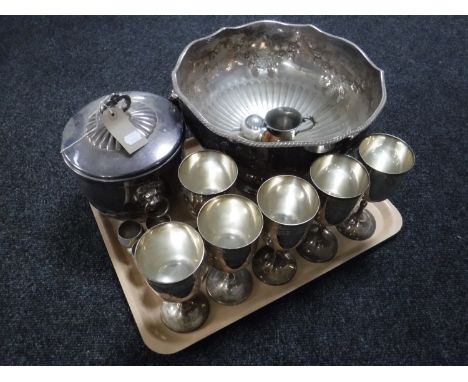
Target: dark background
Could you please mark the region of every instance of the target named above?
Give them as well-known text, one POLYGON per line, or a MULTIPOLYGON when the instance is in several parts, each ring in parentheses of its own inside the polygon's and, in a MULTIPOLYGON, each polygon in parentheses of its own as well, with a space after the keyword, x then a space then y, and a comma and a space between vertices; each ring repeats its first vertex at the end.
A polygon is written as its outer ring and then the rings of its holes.
POLYGON ((141 90, 167 95, 171 88, 170 73, 184 45, 225 25, 239 25, 256 17, 0 17, 0 173, 0 364, 455 364, 468 364, 467 268, 468 262, 466 233, 468 82, 468 18, 438 17, 309 17, 268 17, 298 23, 312 23, 326 31, 343 36, 358 44, 385 73, 389 100, 371 129, 398 135, 415 147, 416 166, 393 200, 405 219, 403 229, 395 238, 180 353, 166 357, 151 352, 143 344, 88 205, 59 154, 62 130, 70 116, 96 97, 120 90, 141 90))

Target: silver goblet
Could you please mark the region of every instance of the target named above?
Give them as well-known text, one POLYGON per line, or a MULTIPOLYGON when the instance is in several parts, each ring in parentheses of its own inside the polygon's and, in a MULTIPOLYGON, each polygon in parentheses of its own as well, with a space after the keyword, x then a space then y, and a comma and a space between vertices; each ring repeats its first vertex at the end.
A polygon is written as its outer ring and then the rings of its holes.
POLYGON ((320 157, 311 164, 310 175, 312 182, 319 192, 321 203, 321 207, 316 220, 307 234, 305 240, 297 247, 297 252, 308 261, 317 262, 325 262, 330 260, 336 255, 338 247, 336 236, 325 226, 339 224, 349 216, 369 185, 369 175, 365 167, 358 161, 350 156, 339 154, 328 154, 320 157))
POLYGON ((178 178, 183 187, 184 195, 189 205, 189 210, 195 218, 204 203, 213 197, 228 192, 234 185, 236 181, 238 173, 238 169, 236 163, 229 156, 218 151, 210 150, 203 150, 188 155, 181 163, 178 170, 178 178))
POLYGON ((205 253, 203 240, 196 230, 186 223, 178 222, 166 222, 158 225, 145 232, 138 242, 135 249, 135 259, 137 267, 147 280, 148 284, 156 291, 164 301, 161 306, 161 318, 163 323, 172 330, 178 332, 188 332, 198 329, 206 320, 209 313, 209 303, 206 297, 199 293, 199 289, 205 270, 205 253))
POLYGON ((296 272, 296 261, 290 250, 296 247, 303 239, 320 206, 320 201, 317 192, 311 184, 299 177, 288 175, 281 175, 270 178, 260 186, 257 195, 257 202, 264 216, 264 224, 263 237, 267 245, 260 249, 254 256, 252 262, 252 268, 256 276, 263 282, 270 285, 282 285, 291 280, 296 272))
POLYGON ((359 156, 361 160, 365 165, 370 175, 370 185, 361 202, 358 209, 346 220, 337 226, 338 231, 345 236, 353 240, 365 240, 369 238, 374 234, 376 227, 375 217, 366 209, 368 202, 378 202, 389 198, 393 194, 408 172, 413 168, 415 161, 415 156, 413 151, 408 144, 396 137, 386 134, 372 134, 363 140, 359 146, 359 156))
POLYGON ((205 242, 208 254, 209 261, 212 267, 206 278, 206 286, 207 292, 218 304, 233 305, 243 302, 250 294, 252 290, 252 276, 245 266, 251 254, 255 251, 257 242, 263 227, 263 219, 261 211, 255 203, 243 196, 231 194, 226 194, 210 199, 201 209, 197 218, 198 229, 205 242))

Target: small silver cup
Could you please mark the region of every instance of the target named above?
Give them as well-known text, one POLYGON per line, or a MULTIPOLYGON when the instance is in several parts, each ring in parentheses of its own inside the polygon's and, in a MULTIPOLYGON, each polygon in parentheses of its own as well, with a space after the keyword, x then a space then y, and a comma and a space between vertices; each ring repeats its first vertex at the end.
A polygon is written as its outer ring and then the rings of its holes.
POLYGON ((226 305, 236 305, 247 299, 253 289, 252 276, 245 266, 256 248, 257 241, 262 231, 263 225, 262 213, 256 204, 247 198, 239 195, 227 194, 210 199, 201 209, 197 218, 198 229, 205 242, 208 254, 209 261, 212 267, 206 278, 207 293, 218 303, 226 305))
POLYGON ((218 195, 228 192, 235 184, 238 174, 238 169, 234 160, 227 155, 218 151, 210 150, 203 150, 188 155, 181 163, 178 170, 178 174, 179 180, 183 187, 184 196, 188 203, 191 214, 196 217, 201 207, 210 199, 218 195))
POLYGON ((314 127, 315 123, 313 117, 303 117, 299 111, 290 107, 282 106, 269 110, 264 119, 256 114, 249 115, 246 119, 241 122, 240 131, 241 135, 248 139, 256 141, 290 141, 295 139, 296 134, 314 127))
POLYGON ((369 202, 377 202, 385 200, 392 196, 408 172, 413 168, 415 161, 415 156, 413 151, 407 143, 393 135, 381 134, 373 134, 364 139, 359 146, 359 156, 361 160, 365 165, 370 175, 370 185, 361 202, 357 211, 350 215, 350 217, 336 227, 340 233, 349 238, 355 240, 365 240, 369 238, 374 234, 376 227, 375 217, 365 208, 369 202))
POLYGON ((263 236, 267 245, 259 250, 254 256, 252 262, 252 268, 256 276, 263 282, 270 285, 282 285, 291 280, 296 272, 296 261, 290 250, 296 247, 303 239, 320 206, 320 200, 317 192, 311 184, 299 177, 288 175, 280 175, 269 179, 260 186, 257 195, 257 202, 264 216, 264 225, 263 236))
POLYGON ((144 233, 144 229, 141 224, 136 221, 130 220, 126 220, 119 225, 117 234, 119 243, 124 247, 130 249, 132 248, 143 234, 144 233))
POLYGON ((300 112, 293 108, 287 107, 278 107, 271 110, 266 114, 265 119, 266 124, 269 131, 281 140, 293 140, 295 136, 296 132, 296 128, 304 121, 300 112))
POLYGON ((325 226, 339 224, 348 217, 369 186, 369 174, 363 165, 358 161, 350 156, 339 154, 328 154, 320 157, 311 164, 310 175, 312 182, 319 192, 321 203, 321 207, 316 220, 307 234, 305 240, 297 247, 297 252, 308 261, 317 262, 325 262, 330 260, 336 255, 338 247, 336 236, 325 226))
POLYGON ((200 285, 206 269, 204 262, 205 254, 203 240, 197 231, 188 224, 180 222, 166 222, 158 225, 145 232, 136 245, 135 256, 137 267, 147 280, 148 283, 159 296, 164 300, 161 307, 161 318, 163 323, 172 330, 178 332, 188 332, 198 329, 206 320, 209 313, 209 303, 206 297, 199 293, 200 285))

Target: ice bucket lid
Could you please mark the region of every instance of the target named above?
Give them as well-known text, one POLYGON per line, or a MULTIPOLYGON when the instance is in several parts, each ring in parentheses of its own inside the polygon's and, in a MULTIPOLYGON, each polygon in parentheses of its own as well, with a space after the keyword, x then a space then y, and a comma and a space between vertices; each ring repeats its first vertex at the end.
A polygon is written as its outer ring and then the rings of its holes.
POLYGON ((176 106, 163 97, 151 93, 132 91, 115 94, 130 97, 130 105, 126 111, 133 126, 141 132, 148 140, 147 144, 132 154, 128 153, 108 131, 102 120, 102 105, 106 104, 112 95, 108 95, 93 101, 85 106, 68 121, 63 132, 61 150, 65 163, 77 174, 84 177, 100 181, 113 181, 134 178, 153 171, 161 167, 177 153, 182 144, 184 129, 183 118, 176 106))

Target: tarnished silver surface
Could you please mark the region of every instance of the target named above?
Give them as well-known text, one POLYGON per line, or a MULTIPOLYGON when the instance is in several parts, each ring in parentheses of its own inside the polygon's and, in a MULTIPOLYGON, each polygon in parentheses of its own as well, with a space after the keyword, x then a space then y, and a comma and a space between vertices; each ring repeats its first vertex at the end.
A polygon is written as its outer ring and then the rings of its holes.
POLYGON ((252 275, 250 274, 249 270, 242 268, 234 272, 224 272, 212 267, 208 273, 206 280, 206 288, 207 292, 212 299, 218 303, 224 305, 237 305, 245 301, 250 295, 252 291, 253 285, 252 275))
POLYGON ((364 198, 358 209, 349 216, 346 220, 339 224, 336 227, 339 232, 346 237, 353 240, 365 240, 371 237, 374 233, 376 229, 376 222, 374 217, 365 207, 367 206, 367 202, 364 198))
POLYGON ((143 227, 138 222, 130 220, 126 220, 119 225, 118 230, 118 239, 121 245, 126 248, 130 248, 137 242, 139 238, 143 235, 144 231, 143 227))
POLYGON ((198 229, 205 242, 210 263, 217 271, 212 270, 208 274, 206 284, 208 293, 217 303, 232 305, 241 303, 248 297, 252 289, 252 281, 249 272, 242 269, 255 249, 257 241, 262 231, 263 225, 262 213, 257 205, 247 198, 239 195, 229 194, 215 197, 207 202, 200 210, 197 220, 198 229), (219 271, 224 272, 222 276, 219 271))
POLYGON ((236 181, 238 173, 238 169, 236 163, 227 155, 217 151, 211 150, 203 150, 188 155, 181 163, 178 170, 178 176, 179 180, 182 185, 185 198, 188 203, 190 211, 196 217, 200 209, 207 201, 215 196, 228 192, 234 185, 236 181))
POLYGON ((112 182, 131 179, 150 173, 166 163, 181 147, 184 129, 182 116, 175 106, 166 99, 151 93, 133 91, 123 92, 133 100, 127 112, 133 125, 148 138, 148 143, 141 149, 130 155, 118 144, 99 118, 101 105, 109 96, 104 96, 89 103, 76 113, 67 123, 63 131, 61 151, 65 163, 79 176, 103 182, 112 182))
POLYGON ((156 178, 150 182, 146 182, 137 188, 134 195, 134 200, 139 204, 144 207, 146 213, 151 214, 155 216, 163 216, 169 211, 170 205, 168 198, 164 195, 167 195, 165 188, 167 188, 161 178, 156 178))
MULTIPOLYGON (((210 35, 192 42, 182 52, 172 73, 173 87, 183 105, 208 129, 220 137, 227 138, 231 141, 254 147, 308 147, 313 151, 321 150, 348 137, 353 137, 365 129, 379 114, 387 100, 383 71, 376 66, 358 46, 348 40, 324 32, 312 25, 289 24, 275 21, 257 21, 236 27, 226 27, 210 35), (304 116, 312 116, 317 125, 298 134, 290 141, 260 142, 247 138, 241 134, 240 128, 243 120, 253 113, 264 118, 270 109, 283 106, 295 108, 304 116)), ((202 145, 205 135, 201 134, 202 145)))
POLYGON ((150 285, 164 300, 164 307, 161 311, 161 319, 170 329, 180 332, 194 331, 204 323, 208 315, 209 308, 205 298, 199 297, 199 290, 202 278, 206 269, 204 265, 205 255, 203 240, 197 231, 188 224, 180 222, 168 222, 159 224, 145 232, 138 242, 135 249, 135 259, 138 270, 144 275, 150 285))
POLYGON ((379 133, 370 135, 361 142, 359 146, 359 154, 361 161, 365 164, 370 176, 370 186, 359 207, 352 215, 336 228, 345 236, 354 240, 364 240, 370 238, 375 231, 376 227, 375 219, 370 212, 365 209, 367 202, 377 202, 385 200, 392 196, 408 172, 413 168, 415 161, 415 156, 413 151, 409 145, 401 139, 388 134, 379 133))
POLYGON ((329 154, 320 157, 311 164, 310 171, 310 179, 319 192, 321 202, 321 206, 317 222, 307 234, 305 240, 297 247, 297 252, 306 259, 313 262, 322 262, 331 260, 337 252, 337 242, 332 232, 327 229, 325 225, 336 225, 344 221, 350 214, 369 186, 369 175, 365 167, 358 161, 350 156, 338 154, 329 154))
POLYGON ((110 96, 104 96, 89 103, 76 113, 67 123, 63 131, 61 153, 66 164, 79 177, 81 189, 91 204, 105 214, 121 219, 131 219, 143 217, 147 213, 167 207, 169 195, 176 193, 178 185, 175 172, 179 163, 184 133, 184 125, 183 118, 177 107, 164 98, 151 93, 130 91, 119 94, 131 100, 129 107, 125 109, 131 124, 148 139, 148 143, 130 156, 109 132, 103 123, 100 110, 110 96))
POLYGON ((296 261, 289 251, 297 246, 303 239, 312 221, 319 209, 320 203, 318 193, 311 184, 299 177, 288 175, 282 175, 271 178, 260 186, 257 196, 257 202, 265 218, 263 236, 267 246, 260 249, 254 256, 252 262, 252 268, 255 274, 261 281, 271 285, 282 285, 291 280, 296 271, 296 261))
POLYGON ((305 239, 301 242, 297 248, 297 252, 305 259, 312 262, 319 263, 330 261, 336 254, 338 250, 338 242, 333 232, 325 228, 322 224, 314 223, 306 234, 305 239))
POLYGON ((203 325, 209 314, 210 308, 208 299, 202 294, 200 293, 195 295, 192 299, 184 302, 170 302, 164 301, 161 306, 161 319, 165 325, 174 331, 183 333, 190 332, 197 329, 203 325))

